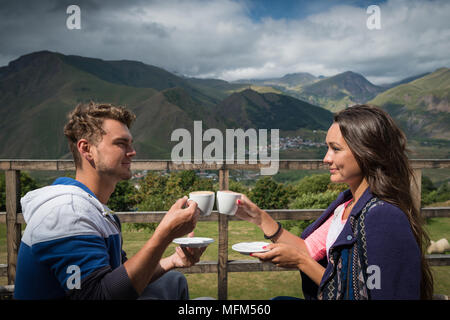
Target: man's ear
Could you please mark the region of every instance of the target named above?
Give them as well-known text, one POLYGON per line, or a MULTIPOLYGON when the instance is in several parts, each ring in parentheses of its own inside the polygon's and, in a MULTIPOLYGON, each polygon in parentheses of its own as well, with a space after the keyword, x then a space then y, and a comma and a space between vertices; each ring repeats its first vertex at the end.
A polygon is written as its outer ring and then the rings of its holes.
POLYGON ((77 148, 79 152, 80 156, 88 161, 92 161, 93 159, 91 145, 86 139, 80 139, 77 143, 77 148))

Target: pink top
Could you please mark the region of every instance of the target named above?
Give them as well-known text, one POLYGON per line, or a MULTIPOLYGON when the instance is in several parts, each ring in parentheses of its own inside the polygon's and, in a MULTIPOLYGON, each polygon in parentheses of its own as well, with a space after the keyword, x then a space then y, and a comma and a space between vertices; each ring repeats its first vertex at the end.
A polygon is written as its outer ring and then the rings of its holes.
MULTIPOLYGON (((314 260, 319 261, 327 255, 327 237, 329 229, 334 217, 333 213, 326 221, 309 236, 305 239, 305 243, 310 255, 314 260)), ((351 201, 352 199, 343 204, 345 209, 351 201)), ((346 221, 346 219, 342 221, 343 225, 346 221)), ((338 210, 340 206, 334 210, 338 210)))

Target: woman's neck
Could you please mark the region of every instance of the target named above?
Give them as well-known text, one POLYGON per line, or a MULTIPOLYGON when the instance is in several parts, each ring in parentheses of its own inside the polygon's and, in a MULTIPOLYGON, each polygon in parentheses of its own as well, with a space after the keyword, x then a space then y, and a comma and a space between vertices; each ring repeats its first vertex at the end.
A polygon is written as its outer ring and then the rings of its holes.
POLYGON ((350 185, 350 189, 353 196, 353 203, 356 203, 368 187, 369 186, 365 178, 363 178, 358 184, 350 185))

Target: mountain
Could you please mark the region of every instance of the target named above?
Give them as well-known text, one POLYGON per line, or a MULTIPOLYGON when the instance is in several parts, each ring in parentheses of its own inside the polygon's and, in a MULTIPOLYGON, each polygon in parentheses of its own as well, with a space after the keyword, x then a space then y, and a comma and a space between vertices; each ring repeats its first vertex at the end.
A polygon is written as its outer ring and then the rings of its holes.
POLYGON ((296 73, 287 74, 280 78, 256 79, 243 79, 235 81, 235 83, 242 83, 258 85, 263 86, 268 86, 281 87, 287 90, 301 86, 303 86, 315 82, 318 78, 311 74, 306 72, 302 72, 296 73))
POLYGON ((115 61, 106 61, 99 59, 89 58, 71 55, 61 55, 61 59, 68 64, 83 71, 87 72, 105 81, 121 85, 142 88, 152 88, 158 90, 162 90, 170 88, 180 87, 187 91, 192 96, 206 105, 212 106, 218 102, 214 93, 211 95, 206 94, 205 91, 200 90, 193 85, 186 79, 175 75, 163 69, 151 65, 147 65, 141 62, 125 60, 115 61))
POLYGON ((318 78, 309 73, 305 72, 301 72, 303 73, 295 73, 287 74, 281 78, 280 78, 278 82, 280 85, 284 85, 287 87, 293 87, 302 86, 313 83, 313 82, 317 81, 318 78))
POLYGON ((171 133, 176 129, 184 128, 192 132, 194 120, 203 120, 203 130, 210 128, 217 128, 223 132, 227 128, 241 128, 244 123, 229 111, 235 98, 240 96, 248 102, 241 110, 245 110, 245 126, 253 128, 273 128, 275 124, 280 131, 296 129, 314 130, 325 128, 330 122, 330 114, 326 111, 290 97, 274 94, 262 94, 249 90, 231 93, 243 89, 247 85, 238 85, 215 79, 196 79, 180 77, 160 68, 133 61, 108 61, 77 56, 70 56, 48 51, 42 51, 25 55, 0 68, 0 158, 32 158, 51 159, 71 157, 63 131, 67 113, 79 103, 93 101, 110 103, 127 106, 137 115, 137 119, 131 130, 138 153, 137 158, 170 158, 171 149, 177 142, 170 142, 171 133))
POLYGON ((199 97, 205 97, 201 92, 178 80, 185 88, 177 87, 169 88, 159 91, 153 88, 137 87, 110 82, 97 77, 95 67, 93 73, 85 72, 86 68, 80 69, 68 63, 64 55, 48 52, 39 52, 21 57, 0 70, 0 147, 0 158, 50 158, 71 157, 62 132, 67 113, 78 103, 92 101, 107 102, 127 106, 137 114, 138 120, 131 131, 135 137, 135 144, 139 151, 139 157, 152 158, 167 157, 170 153, 168 147, 171 132, 180 126, 192 125, 195 116, 209 119, 211 103, 205 104, 199 97), (197 96, 187 92, 200 92, 197 96), (173 104, 177 98, 180 105, 173 104))
POLYGON ((220 103, 217 107, 217 115, 222 118, 226 119, 226 125, 232 127, 245 128, 245 129, 253 127, 270 129, 281 128, 285 131, 293 131, 299 128, 316 129, 327 130, 332 122, 332 113, 324 109, 286 95, 271 93, 259 93, 252 90, 248 89, 237 93, 234 93, 220 103))
POLYGON ((370 82, 360 74, 350 71, 349 71, 315 82, 315 83, 304 86, 300 92, 295 95, 297 97, 313 104, 321 106, 334 112, 344 109, 344 108, 354 104, 363 103, 373 98, 379 93, 387 89, 375 85, 370 82))
POLYGON ((92 74, 105 81, 121 85, 136 87, 146 88, 150 87, 159 90, 175 87, 183 87, 187 85, 183 79, 163 69, 140 62, 124 60, 116 61, 106 61, 99 59, 70 55, 59 55, 62 61, 78 69, 92 74))
POLYGON ((189 84, 202 92, 207 93, 211 96, 213 96, 220 99, 224 99, 232 93, 238 91, 242 91, 249 86, 245 84, 235 83, 231 83, 223 80, 217 79, 210 79, 190 78, 186 77, 185 79, 189 84))
MULTIPOLYGON (((327 130, 332 120, 331 112, 308 101, 312 100, 328 108, 344 106, 348 104, 369 102, 379 105, 390 113, 405 131, 408 137, 420 142, 437 143, 445 149, 450 138, 450 112, 448 103, 450 94, 450 72, 448 68, 442 68, 412 81, 398 85, 388 90, 374 85, 360 75, 350 72, 323 79, 315 79, 313 84, 301 85, 290 91, 280 86, 284 91, 256 85, 258 91, 248 89, 250 85, 243 83, 231 83, 217 79, 198 79, 179 76, 160 68, 135 61, 107 61, 46 51, 41 51, 22 56, 0 69, 0 158, 71 158, 66 141, 62 133, 67 113, 79 103, 93 101, 111 103, 126 106, 135 112, 137 119, 131 130, 138 153, 137 158, 169 159, 172 147, 179 141, 170 141, 171 134, 175 129, 184 128, 193 133, 194 120, 202 120, 203 129, 216 128, 222 131, 239 128, 280 129, 280 135, 315 135, 315 130, 327 130), (305 101, 290 96, 292 92, 303 97, 305 101)), ((295 85, 301 79, 301 74, 291 74, 281 78, 285 84, 295 85)))
POLYGON ((381 84, 380 86, 384 88, 389 89, 400 85, 403 84, 411 82, 415 80, 423 77, 431 73, 429 72, 425 73, 424 73, 406 78, 396 82, 392 83, 381 84))
POLYGON ((450 97, 450 68, 440 68, 433 72, 413 81, 392 88, 380 94, 375 98, 369 102, 377 105, 383 108, 395 118, 409 137, 419 139, 427 138, 442 139, 450 140, 450 109, 449 105, 450 97))

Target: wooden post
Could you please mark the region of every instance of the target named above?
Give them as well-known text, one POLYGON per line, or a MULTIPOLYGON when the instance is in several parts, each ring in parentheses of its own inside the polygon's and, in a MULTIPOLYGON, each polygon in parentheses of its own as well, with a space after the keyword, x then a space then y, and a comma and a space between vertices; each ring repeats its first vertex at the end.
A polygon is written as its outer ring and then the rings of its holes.
POLYGON ((421 189, 422 173, 422 169, 413 169, 413 181, 411 181, 411 188, 412 198, 416 207, 420 212, 421 208, 421 189))
POLYGON ((8 284, 14 284, 16 272, 17 259, 21 238, 21 225, 17 223, 17 213, 19 208, 20 194, 20 170, 7 170, 5 173, 6 195, 6 222, 7 244, 7 270, 8 284))
MULTIPOLYGON (((223 214, 219 214, 219 221, 218 225, 219 230, 218 257, 218 300, 227 300, 227 293, 228 253, 228 216, 223 214)), ((229 175, 229 171, 226 169, 220 169, 219 172, 219 190, 228 190, 229 182, 228 184, 229 175)))

